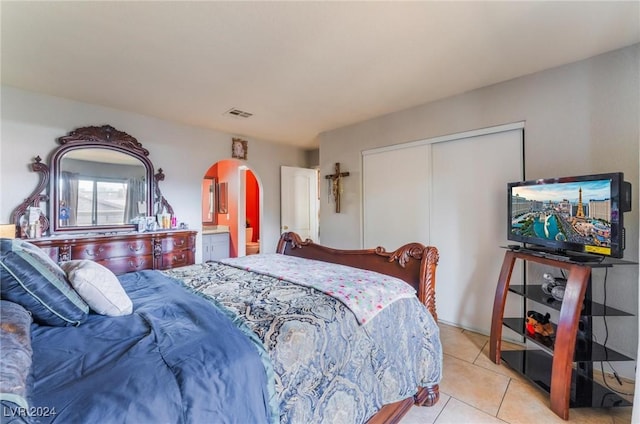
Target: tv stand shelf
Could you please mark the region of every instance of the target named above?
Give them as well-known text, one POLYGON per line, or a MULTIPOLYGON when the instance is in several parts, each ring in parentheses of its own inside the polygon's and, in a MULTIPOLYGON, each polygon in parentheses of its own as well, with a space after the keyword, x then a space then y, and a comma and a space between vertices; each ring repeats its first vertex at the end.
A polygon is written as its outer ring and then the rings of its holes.
MULTIPOLYGON (((610 361, 633 361, 633 358, 620 353, 614 350, 604 347, 603 345, 578 338, 574 352, 573 362, 587 362, 610 361)), ((551 354, 553 354, 556 338, 552 336, 550 337, 544 337, 537 334, 532 336, 525 332, 525 319, 521 318, 503 318, 503 325, 519 334, 523 334, 527 340, 531 341, 551 354)), ((555 333, 557 331, 557 326, 553 325, 555 333)))
MULTIPOLYGON (((562 302, 555 299, 551 296, 544 293, 539 285, 531 285, 527 286, 523 285, 511 285, 508 291, 515 293, 559 311, 561 310, 562 302)), ((584 305, 580 312, 580 316, 632 316, 634 315, 590 300, 585 298, 583 303, 584 305)))
POLYGON ((499 365, 502 360, 550 394, 551 410, 566 421, 569 417, 569 407, 596 407, 631 406, 630 402, 595 381, 593 374, 593 362, 604 361, 634 361, 630 357, 594 342, 591 334, 592 316, 632 316, 632 314, 591 301, 591 268, 611 267, 615 264, 633 264, 623 260, 583 261, 574 261, 567 257, 556 258, 537 251, 530 251, 526 249, 513 249, 506 251, 496 289, 493 310, 490 340, 490 360, 499 365), (558 301, 545 294, 538 285, 508 285, 517 259, 567 270, 567 281, 563 301, 558 301), (531 336, 526 331, 524 317, 503 317, 508 292, 516 293, 526 299, 559 311, 559 317, 552 336, 544 337, 538 334, 531 336), (523 336, 529 346, 524 350, 501 351, 502 332, 504 326, 523 336), (583 334, 578 336, 579 328, 583 334))
MULTIPOLYGON (((614 407, 631 406, 630 402, 614 394, 608 389, 597 383, 590 377, 581 373, 577 369, 572 369, 570 379, 570 389, 568 401, 568 408, 587 407, 601 407, 605 408, 614 407)), ((549 392, 551 387, 553 362, 551 357, 546 352, 535 350, 517 350, 512 351, 503 351, 502 356, 505 362, 509 364, 513 369, 522 374, 542 389, 549 392)))

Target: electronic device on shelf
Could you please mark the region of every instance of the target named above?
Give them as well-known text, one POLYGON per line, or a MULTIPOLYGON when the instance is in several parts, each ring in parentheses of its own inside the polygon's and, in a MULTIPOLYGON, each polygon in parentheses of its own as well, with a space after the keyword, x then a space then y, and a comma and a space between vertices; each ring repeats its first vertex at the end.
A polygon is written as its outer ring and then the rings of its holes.
POLYGON ((555 255, 557 259, 564 258, 577 262, 587 262, 600 259, 604 257, 622 258, 625 245, 623 213, 631 210, 631 184, 624 181, 623 172, 608 173, 512 182, 507 184, 508 204, 508 240, 521 242, 528 251, 540 251, 541 255, 550 256, 555 255))

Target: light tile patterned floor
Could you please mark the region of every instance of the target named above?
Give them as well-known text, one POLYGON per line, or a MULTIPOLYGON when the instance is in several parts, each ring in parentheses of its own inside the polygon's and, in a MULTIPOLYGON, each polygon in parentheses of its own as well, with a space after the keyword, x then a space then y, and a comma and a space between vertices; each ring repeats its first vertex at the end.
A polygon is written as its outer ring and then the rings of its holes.
MULTIPOLYGON (((570 410, 570 421, 564 421, 553 413, 549 408, 549 396, 505 365, 495 365, 488 357, 488 337, 452 326, 440 324, 441 336, 444 352, 444 371, 443 380, 440 385, 440 401, 433 407, 413 407, 407 415, 402 419, 401 424, 467 424, 500 423, 523 424, 534 423, 627 424, 631 422, 632 407, 604 409, 590 408, 574 408, 570 410)), ((632 390, 632 385, 627 385, 621 390, 628 391, 632 390)), ((509 343, 503 343, 503 349, 509 349, 509 343)))

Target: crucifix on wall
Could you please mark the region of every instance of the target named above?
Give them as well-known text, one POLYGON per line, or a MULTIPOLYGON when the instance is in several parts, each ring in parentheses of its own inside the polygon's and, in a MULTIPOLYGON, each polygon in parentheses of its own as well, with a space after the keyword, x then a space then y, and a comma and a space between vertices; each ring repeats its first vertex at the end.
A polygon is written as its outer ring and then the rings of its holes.
POLYGON ((340 214, 340 199, 342 188, 341 181, 343 177, 349 176, 349 172, 340 172, 340 163, 335 163, 335 173, 330 175, 326 175, 325 179, 331 180, 330 185, 330 192, 333 196, 335 203, 335 212, 340 214))

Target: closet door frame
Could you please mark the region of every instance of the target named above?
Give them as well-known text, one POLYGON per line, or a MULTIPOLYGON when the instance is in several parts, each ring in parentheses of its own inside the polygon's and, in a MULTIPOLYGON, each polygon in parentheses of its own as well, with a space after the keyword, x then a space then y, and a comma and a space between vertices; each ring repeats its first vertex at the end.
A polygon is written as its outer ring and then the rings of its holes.
MULTIPOLYGON (((361 248, 368 248, 372 246, 365 246, 365 232, 368 230, 365 227, 365 203, 367 184, 365 170, 365 157, 369 155, 378 154, 396 150, 409 148, 426 145, 430 146, 434 144, 465 139, 480 136, 515 130, 522 130, 524 134, 525 124, 525 120, 516 122, 451 134, 425 139, 364 150, 361 153, 361 159, 362 179, 361 183, 362 187, 362 192, 360 212, 361 234, 360 243, 361 248)), ((521 158, 520 156, 522 174, 521 179, 525 179, 524 140, 524 135, 523 133, 521 148, 521 158)), ((431 204, 431 189, 427 193, 430 206, 431 204)), ((430 176, 432 177, 431 163, 428 163, 429 171, 430 176)), ((425 244, 429 244, 430 238, 427 238, 425 244)), ((431 160, 431 152, 429 152, 429 160, 431 160)), ((433 181, 429 181, 430 187, 433 181)), ((392 246, 387 247, 392 249, 392 246)), ((396 183, 401 184, 401 182, 396 183)))

